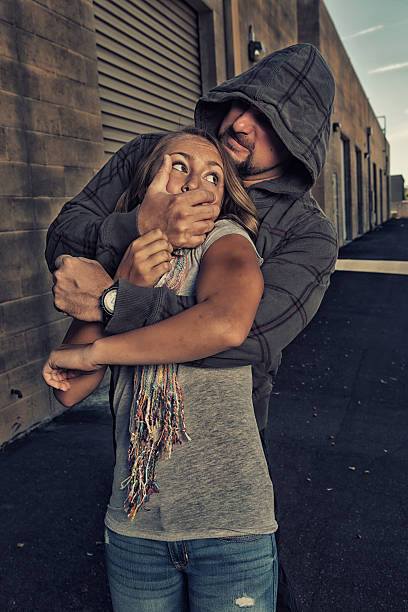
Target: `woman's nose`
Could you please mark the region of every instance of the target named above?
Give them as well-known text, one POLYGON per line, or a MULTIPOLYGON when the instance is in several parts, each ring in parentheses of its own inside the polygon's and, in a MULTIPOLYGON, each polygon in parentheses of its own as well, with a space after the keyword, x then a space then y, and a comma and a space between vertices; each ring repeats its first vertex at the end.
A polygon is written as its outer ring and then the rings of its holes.
POLYGON ((188 177, 188 178, 182 187, 182 192, 185 192, 200 188, 200 179, 193 175, 188 177))

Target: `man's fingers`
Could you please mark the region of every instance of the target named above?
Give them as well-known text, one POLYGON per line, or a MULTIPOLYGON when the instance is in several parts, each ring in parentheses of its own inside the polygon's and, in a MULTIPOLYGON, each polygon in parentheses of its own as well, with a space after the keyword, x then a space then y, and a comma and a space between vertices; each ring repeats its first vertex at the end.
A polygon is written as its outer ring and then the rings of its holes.
POLYGON ((171 157, 167 154, 165 154, 161 165, 158 172, 149 186, 148 191, 150 194, 160 192, 167 192, 167 186, 172 166, 171 157))
POLYGON ((210 221, 215 221, 218 216, 219 216, 220 212, 220 208, 215 205, 204 205, 200 206, 196 206, 192 207, 191 212, 191 222, 210 221))
POLYGON ((210 203, 214 202, 216 198, 213 192, 206 189, 195 189, 190 191, 184 192, 175 196, 176 200, 182 201, 188 206, 194 206, 199 204, 210 203))
POLYGON ((207 236, 206 234, 201 234, 203 235, 196 235, 187 237, 182 246, 188 248, 194 248, 202 244, 205 240, 207 236))
POLYGON ((191 236, 200 236, 208 234, 214 227, 214 221, 212 220, 206 220, 204 221, 198 221, 192 224, 192 226, 189 232, 191 236))

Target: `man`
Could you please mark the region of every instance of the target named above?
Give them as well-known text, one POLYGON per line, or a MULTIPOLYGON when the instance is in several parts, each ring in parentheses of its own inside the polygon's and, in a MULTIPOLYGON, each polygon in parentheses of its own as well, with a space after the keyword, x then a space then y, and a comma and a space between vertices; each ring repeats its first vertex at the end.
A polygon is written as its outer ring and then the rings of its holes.
MULTIPOLYGON (((270 392, 280 362, 282 349, 292 341, 316 313, 329 282, 337 254, 336 232, 311 195, 310 190, 323 166, 327 150, 334 93, 334 81, 328 66, 313 45, 299 44, 270 54, 247 71, 215 88, 198 101, 195 114, 196 124, 217 135, 236 165, 245 186, 257 209, 260 225, 256 246, 264 261, 262 268, 265 284, 264 292, 251 333, 241 346, 193 363, 200 367, 225 367, 252 364, 254 407, 259 429, 265 429, 270 392)), ((102 320, 105 309, 106 333, 113 334, 148 325, 192 306, 195 299, 177 296, 166 288, 138 287, 132 284, 132 248, 127 246, 140 235, 159 225, 174 246, 195 246, 203 241, 206 233, 212 229, 214 215, 211 194, 197 191, 180 194, 170 200, 162 197, 146 198, 138 209, 125 214, 112 212, 118 199, 127 188, 137 163, 150 151, 159 135, 150 134, 138 137, 122 148, 75 199, 66 204, 48 232, 46 256, 51 270, 57 268, 54 292, 56 307, 82 320, 102 320), (95 258, 98 262, 70 257, 62 254, 95 258), (116 269, 119 280, 109 292, 116 269), (109 293, 110 305, 103 302, 109 293)))

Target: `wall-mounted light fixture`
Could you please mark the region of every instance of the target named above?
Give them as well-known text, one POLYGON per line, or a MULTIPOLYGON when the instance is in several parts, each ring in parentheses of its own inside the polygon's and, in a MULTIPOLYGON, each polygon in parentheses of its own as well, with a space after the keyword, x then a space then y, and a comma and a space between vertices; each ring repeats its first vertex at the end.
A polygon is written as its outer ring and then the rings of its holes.
POLYGON ((342 126, 340 122, 333 122, 332 127, 332 129, 334 133, 340 131, 342 126))
POLYGON ((253 26, 249 24, 249 30, 248 53, 248 57, 251 62, 255 62, 259 60, 262 55, 265 51, 265 48, 262 42, 255 40, 255 35, 253 26))
POLYGON ((370 154, 367 150, 365 153, 364 151, 364 159, 370 158, 370 154))

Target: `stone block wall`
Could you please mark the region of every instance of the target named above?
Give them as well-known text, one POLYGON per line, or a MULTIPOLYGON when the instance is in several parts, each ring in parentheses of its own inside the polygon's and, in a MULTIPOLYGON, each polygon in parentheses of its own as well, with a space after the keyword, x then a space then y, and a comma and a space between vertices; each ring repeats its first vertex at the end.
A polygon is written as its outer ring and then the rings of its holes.
POLYGON ((42 363, 50 348, 61 340, 68 321, 52 306, 51 278, 44 260, 45 237, 47 228, 65 201, 78 192, 100 166, 103 154, 102 135, 97 80, 92 2, 88 0, 3 0, 0 4, 0 183, 0 250, 2 257, 0 294, 0 444, 54 415, 60 410, 41 378, 42 363))
POLYGON ((338 123, 337 131, 332 131, 329 151, 326 165, 313 193, 328 215, 338 227, 341 244, 369 230, 389 218, 387 187, 386 178, 389 172, 389 145, 338 34, 322 0, 297 0, 298 12, 298 32, 299 42, 311 42, 317 46, 333 71, 336 84, 335 104, 332 125, 338 123), (341 169, 343 150, 343 141, 348 142, 350 151, 350 205, 351 213, 348 223, 349 229, 347 238, 342 234, 345 221, 342 207, 343 185, 341 169), (362 220, 358 222, 356 148, 361 152, 362 170, 362 220), (375 201, 374 168, 376 173, 377 207, 375 201), (371 132, 368 152, 367 127, 371 132), (380 189, 380 169, 382 176, 382 189, 380 189), (337 197, 334 192, 336 181, 338 190, 337 197))

